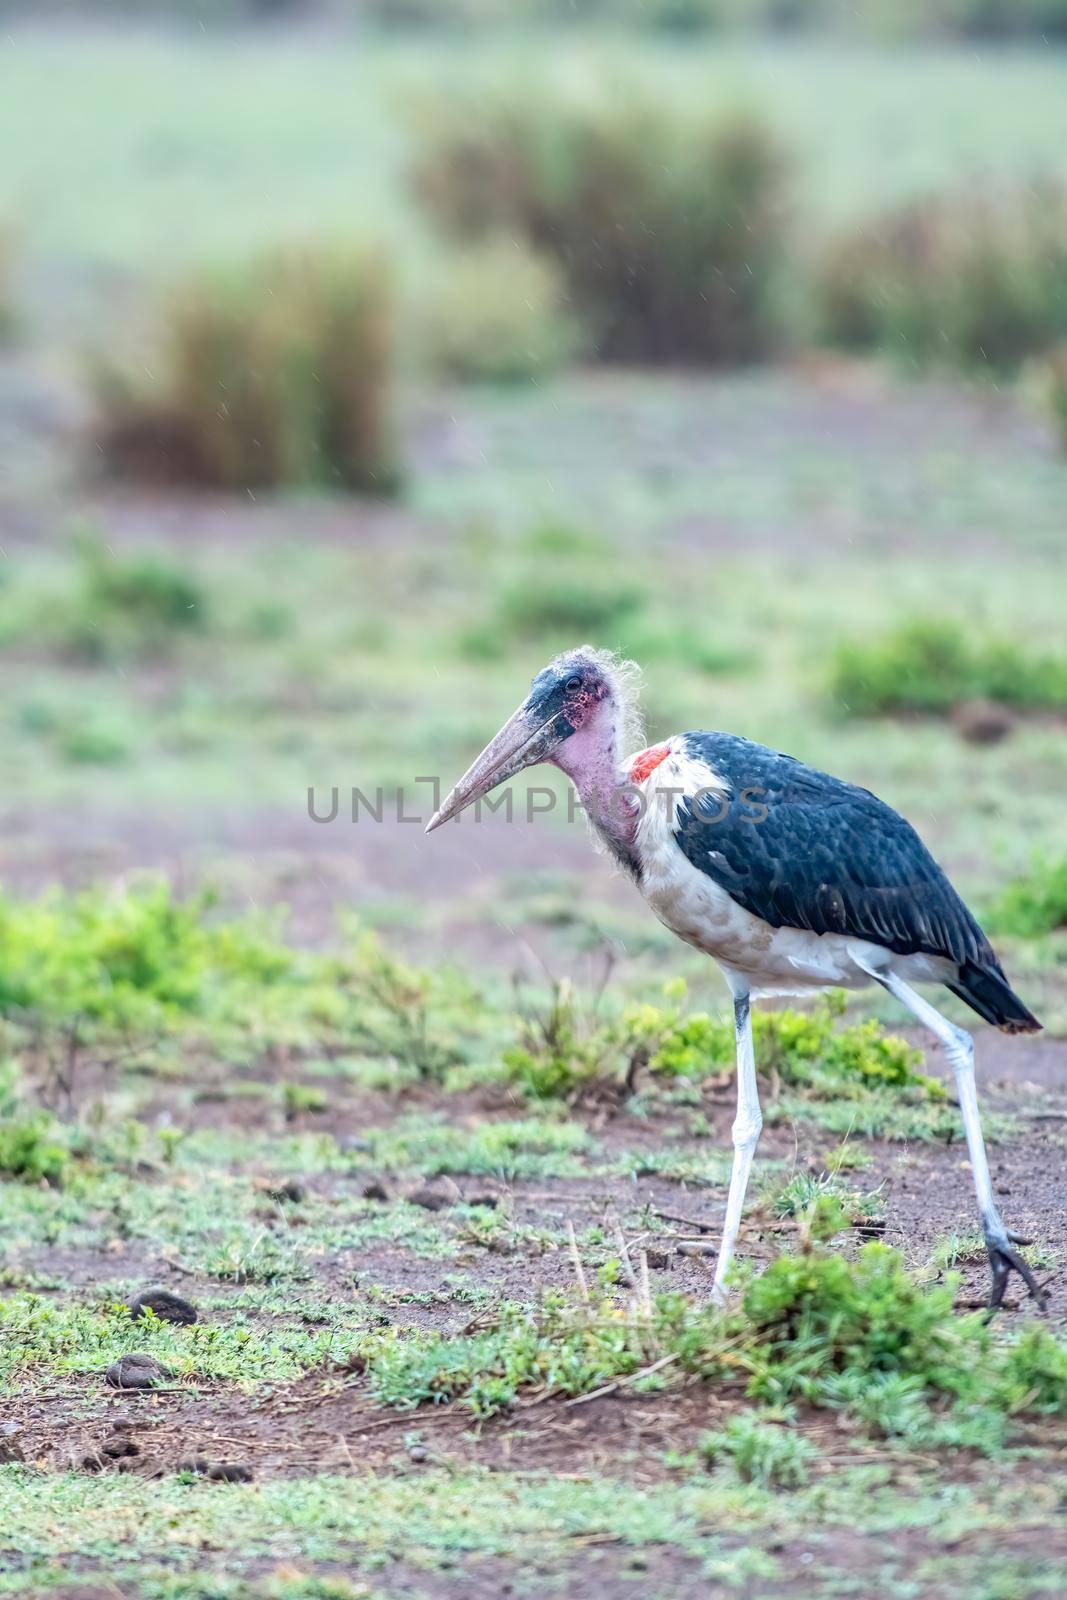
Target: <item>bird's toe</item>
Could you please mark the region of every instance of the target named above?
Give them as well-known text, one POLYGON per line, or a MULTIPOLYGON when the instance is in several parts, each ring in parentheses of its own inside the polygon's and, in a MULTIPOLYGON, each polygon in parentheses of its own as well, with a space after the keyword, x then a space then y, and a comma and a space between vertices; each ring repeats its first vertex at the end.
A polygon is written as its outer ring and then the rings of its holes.
POLYGON ((1007 1241, 1017 1235, 1006 1235, 999 1239, 987 1237, 986 1242, 992 1274, 992 1283, 989 1304, 990 1313, 995 1312, 1002 1304, 1009 1275, 1013 1270, 1021 1276, 1030 1294, 1041 1309, 1045 1309, 1046 1299, 1043 1291, 1037 1283, 1029 1266, 1020 1254, 1007 1241))

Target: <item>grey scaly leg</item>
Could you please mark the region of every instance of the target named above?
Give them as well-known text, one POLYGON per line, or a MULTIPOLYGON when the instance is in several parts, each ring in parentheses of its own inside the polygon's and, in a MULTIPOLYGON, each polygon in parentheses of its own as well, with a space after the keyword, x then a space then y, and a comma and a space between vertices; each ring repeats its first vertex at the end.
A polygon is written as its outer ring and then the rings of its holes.
POLYGON ((941 1042, 954 1073, 984 1237, 992 1271, 990 1310, 1000 1307, 1010 1270, 1018 1271, 1038 1305, 1044 1306, 1044 1297, 1025 1261, 1011 1246, 1012 1235, 1006 1229, 995 1203, 982 1131, 976 1091, 973 1041, 970 1034, 952 1023, 892 971, 857 963, 905 1005, 941 1042))
POLYGON ((734 1151, 730 1183, 721 1244, 717 1262, 712 1293, 712 1299, 721 1304, 726 1298, 726 1280, 733 1258, 751 1166, 762 1126, 762 1121, 756 1080, 749 996, 746 992, 734 998, 737 1065, 737 1113, 732 1132, 734 1151))

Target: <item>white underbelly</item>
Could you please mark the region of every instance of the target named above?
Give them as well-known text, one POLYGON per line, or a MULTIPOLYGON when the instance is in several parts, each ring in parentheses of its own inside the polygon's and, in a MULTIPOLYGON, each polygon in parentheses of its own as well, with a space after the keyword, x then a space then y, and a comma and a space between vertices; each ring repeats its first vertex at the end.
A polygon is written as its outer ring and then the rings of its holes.
POLYGON ((642 893, 660 921, 685 942, 713 957, 731 976, 735 975, 754 996, 789 995, 826 987, 862 988, 872 982, 869 974, 856 958, 868 965, 886 965, 911 982, 940 981, 954 974, 952 964, 939 958, 897 955, 878 945, 844 935, 783 927, 777 929, 743 909, 719 886, 691 864, 678 849, 681 865, 675 873, 651 876, 641 883, 642 893))

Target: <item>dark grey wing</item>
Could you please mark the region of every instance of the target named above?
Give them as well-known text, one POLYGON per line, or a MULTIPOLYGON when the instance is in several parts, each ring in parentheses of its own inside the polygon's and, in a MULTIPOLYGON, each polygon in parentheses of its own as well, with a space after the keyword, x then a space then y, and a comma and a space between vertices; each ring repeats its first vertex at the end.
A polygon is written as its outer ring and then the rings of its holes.
POLYGON ((772 926, 851 935, 903 954, 923 953, 999 970, 984 933, 914 830, 898 813, 869 793, 779 753, 728 734, 692 733, 684 735, 690 755, 704 762, 725 781, 730 794, 721 803, 716 796, 691 797, 680 804, 675 838, 690 862, 720 885, 737 903, 772 926))

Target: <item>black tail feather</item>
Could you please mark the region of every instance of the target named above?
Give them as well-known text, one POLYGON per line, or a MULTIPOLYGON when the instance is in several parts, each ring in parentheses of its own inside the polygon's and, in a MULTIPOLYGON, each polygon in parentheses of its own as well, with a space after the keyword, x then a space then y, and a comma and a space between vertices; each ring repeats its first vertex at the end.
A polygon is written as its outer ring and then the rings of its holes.
POLYGON ((966 961, 959 969, 957 980, 946 985, 949 989, 974 1009, 982 1018, 1008 1033, 1029 1033, 1041 1031, 1042 1026, 1014 992, 1002 973, 994 968, 982 967, 966 961))

